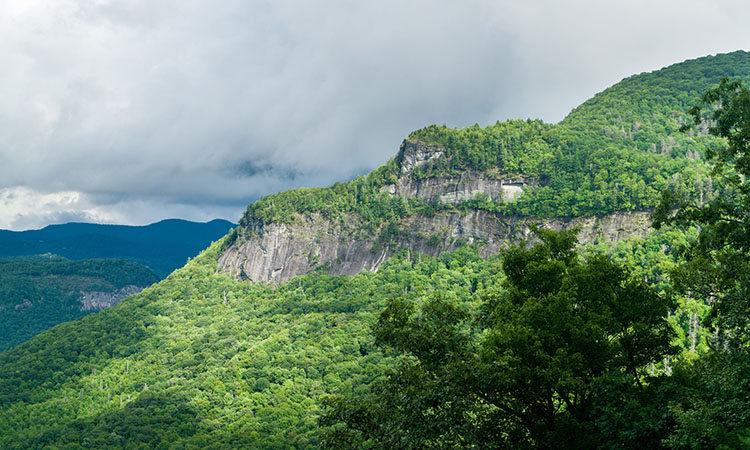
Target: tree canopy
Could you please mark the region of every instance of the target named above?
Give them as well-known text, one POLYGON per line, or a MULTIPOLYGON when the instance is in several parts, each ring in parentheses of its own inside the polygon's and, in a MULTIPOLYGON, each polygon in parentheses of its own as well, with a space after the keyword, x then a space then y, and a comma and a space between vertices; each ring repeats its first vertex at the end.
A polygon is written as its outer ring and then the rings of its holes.
POLYGON ((747 252, 733 248, 745 238, 722 211, 745 211, 742 173, 727 162, 725 176, 737 175, 735 185, 711 178, 704 158, 723 152, 724 138, 708 134, 710 119, 683 136, 674 131, 690 117, 681 110, 725 75, 748 76, 750 54, 742 52, 682 63, 655 73, 634 76, 592 98, 557 126, 531 120, 455 129, 432 125, 409 137, 445 146, 446 159, 424 165, 410 180, 468 172, 502 176, 517 170, 537 183, 514 202, 501 203, 479 197, 462 204, 441 205, 391 195, 384 187, 400 175, 396 159, 369 175, 325 188, 301 189, 269 196, 251 205, 243 221, 249 233, 259 221, 295 222, 306 214, 336 221, 345 215, 359 216, 372 230, 395 234, 406 215, 441 214, 441 208, 490 210, 493 214, 544 215, 596 214, 655 206, 662 188, 671 186, 683 207, 659 232, 614 243, 598 242, 572 251, 572 235, 541 232, 541 242, 487 257, 481 242, 432 258, 402 247, 376 271, 349 277, 315 271, 278 285, 245 282, 218 271, 217 258, 236 232, 211 247, 159 283, 109 309, 55 327, 0 355, 0 447, 10 449, 232 448, 313 449, 322 447, 459 448, 746 448, 750 438, 750 365, 743 339, 741 308, 746 298, 742 278, 747 252), (710 309, 708 327, 701 324, 710 309))
POLYGON ((711 350, 692 366, 678 368, 675 382, 683 391, 671 408, 677 425, 667 441, 672 448, 688 449, 699 448, 750 448, 750 324, 750 183, 747 178, 750 173, 750 91, 741 81, 724 78, 719 85, 707 91, 699 103, 690 109, 694 127, 707 127, 710 133, 726 140, 726 144, 707 154, 714 166, 713 175, 726 186, 725 194, 705 203, 696 203, 677 190, 665 191, 662 201, 654 216, 657 228, 665 225, 700 226, 700 234, 683 251, 683 262, 671 271, 676 291, 712 306, 704 324, 713 331, 710 340, 711 350))
POLYGON ((707 91, 699 104, 689 109, 696 127, 709 124, 709 133, 726 139, 727 145, 711 151, 708 156, 714 164, 713 174, 726 188, 724 194, 704 203, 697 203, 683 192, 673 189, 665 191, 661 204, 655 215, 655 226, 659 227, 665 224, 700 225, 701 231, 697 239, 685 250, 685 263, 676 270, 674 278, 678 289, 713 305, 711 321, 727 344, 744 347, 750 343, 750 180, 750 92, 740 81, 724 78, 718 86, 707 91))
POLYGON ((504 293, 484 297, 479 311, 473 313, 437 295, 418 306, 405 299, 390 300, 374 329, 376 343, 403 355, 397 368, 377 386, 372 396, 330 399, 324 423, 331 426, 325 442, 328 448, 520 448, 569 449, 598 448, 610 438, 619 443, 627 433, 631 447, 654 448, 662 437, 638 421, 625 421, 620 406, 640 405, 639 414, 653 414, 652 420, 658 422, 658 416, 650 403, 662 375, 648 371, 664 357, 678 352, 672 344, 673 332, 666 315, 674 306, 672 299, 658 292, 602 254, 583 260, 576 253, 574 232, 535 231, 542 241, 531 248, 522 243, 503 253, 504 293))

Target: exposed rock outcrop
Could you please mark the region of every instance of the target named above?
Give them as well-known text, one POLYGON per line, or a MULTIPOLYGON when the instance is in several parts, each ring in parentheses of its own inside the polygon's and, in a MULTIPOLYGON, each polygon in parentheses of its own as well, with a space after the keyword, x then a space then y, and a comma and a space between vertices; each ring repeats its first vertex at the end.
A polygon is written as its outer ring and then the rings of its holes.
POLYGON ((414 168, 425 166, 429 162, 445 155, 445 149, 441 146, 426 144, 420 141, 405 140, 400 149, 397 158, 399 166, 400 176, 397 183, 383 187, 392 195, 397 195, 409 198, 421 198, 430 203, 439 200, 445 203, 454 204, 471 199, 478 194, 486 194, 489 200, 496 200, 502 197, 506 201, 512 201, 522 193, 523 188, 534 183, 530 179, 515 175, 504 174, 498 171, 479 172, 475 171, 466 171, 458 175, 415 179, 410 176, 414 168))
MULTIPOLYGON (((557 230, 580 227, 579 240, 584 243, 599 240, 614 241, 629 237, 643 237, 649 233, 650 223, 647 212, 621 212, 597 217, 551 218, 504 216, 482 210, 466 212, 444 210, 430 217, 415 215, 403 218, 397 225, 382 225, 374 231, 357 216, 352 214, 332 220, 316 214, 300 215, 293 224, 267 223, 248 217, 244 230, 219 258, 219 270, 254 282, 265 281, 280 283, 313 270, 324 270, 334 275, 354 275, 364 270, 376 271, 383 262, 402 248, 434 256, 453 250, 467 243, 480 245, 482 256, 498 253, 503 247, 527 238, 532 224, 557 230)), ((426 202, 459 203, 481 195, 490 200, 514 201, 528 186, 536 185, 535 180, 496 171, 466 171, 456 175, 422 178, 412 176, 412 170, 446 154, 443 147, 406 140, 397 155, 400 176, 394 183, 384 186, 381 190, 407 199, 420 198, 426 202)))
POLYGON ((445 148, 437 145, 432 145, 416 140, 405 140, 398 153, 397 159, 401 172, 402 177, 408 174, 416 167, 422 167, 430 161, 441 157, 445 152, 445 148))
POLYGON ((100 310, 116 305, 124 298, 138 293, 145 288, 133 285, 129 285, 115 291, 82 291, 79 298, 81 311, 100 310))
POLYGON ((512 217, 500 216, 484 211, 473 211, 467 214, 449 210, 431 217, 413 216, 405 218, 396 231, 387 242, 382 242, 383 228, 376 233, 368 233, 353 216, 337 223, 316 215, 306 216, 299 224, 268 224, 238 240, 223 253, 219 260, 220 270, 253 281, 270 281, 281 283, 301 274, 322 268, 334 275, 354 275, 364 270, 376 271, 384 261, 401 248, 434 256, 453 250, 467 243, 479 243, 482 256, 494 255, 510 243, 517 242, 529 236, 531 224, 557 230, 580 227, 579 240, 585 243, 598 240, 615 241, 629 237, 644 237, 649 233, 650 223, 647 212, 625 212, 596 217, 558 218, 512 217))
POLYGON ((510 176, 497 173, 486 173, 468 171, 460 175, 427 178, 418 180, 406 176, 400 177, 397 183, 386 186, 382 189, 393 195, 409 198, 421 198, 427 202, 434 202, 438 200, 448 204, 456 204, 473 198, 480 193, 486 195, 488 200, 496 200, 513 201, 521 194, 523 189, 533 183, 531 179, 515 176, 510 176))
POLYGON ((17 311, 23 311, 33 306, 33 303, 27 299, 25 299, 22 303, 14 305, 14 309, 17 311))

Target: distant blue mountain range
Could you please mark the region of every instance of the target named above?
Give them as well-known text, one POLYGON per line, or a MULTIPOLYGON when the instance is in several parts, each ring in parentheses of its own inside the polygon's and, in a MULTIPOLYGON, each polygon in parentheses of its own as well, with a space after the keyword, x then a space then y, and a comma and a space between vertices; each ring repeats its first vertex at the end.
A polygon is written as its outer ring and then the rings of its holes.
POLYGON ((236 225, 226 220, 217 219, 206 223, 193 222, 177 219, 169 219, 145 226, 110 225, 84 223, 70 223, 58 225, 51 225, 39 230, 17 231, 0 230, 0 258, 45 254, 49 253, 76 260, 99 258, 112 258, 132 260, 146 265, 163 278, 175 269, 184 265, 188 259, 195 256, 212 242, 222 237, 236 225))

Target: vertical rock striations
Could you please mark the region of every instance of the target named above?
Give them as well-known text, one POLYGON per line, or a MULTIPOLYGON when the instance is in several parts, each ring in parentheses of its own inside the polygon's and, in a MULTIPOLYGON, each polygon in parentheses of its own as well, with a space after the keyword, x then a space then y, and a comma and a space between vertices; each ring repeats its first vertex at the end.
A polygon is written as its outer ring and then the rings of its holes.
MULTIPOLYGON (((300 214, 293 223, 265 223, 250 216, 237 238, 219 257, 219 270, 255 282, 262 281, 280 283, 313 270, 324 270, 333 275, 354 275, 364 270, 376 271, 384 261, 401 249, 435 256, 467 244, 480 244, 482 255, 489 256, 511 243, 527 238, 532 224, 557 230, 580 227, 580 242, 592 242, 598 239, 613 241, 635 236, 645 237, 651 227, 647 212, 620 212, 602 216, 566 218, 549 218, 505 216, 482 210, 443 210, 432 216, 413 215, 402 218, 395 228, 391 225, 383 224, 373 231, 355 213, 328 220, 319 214, 300 214)), ((442 147, 406 140, 402 146, 397 157, 401 176, 396 181, 383 187, 381 191, 408 199, 421 199, 427 203, 456 204, 480 196, 493 201, 514 201, 526 187, 534 185, 535 181, 521 176, 504 174, 498 171, 466 171, 461 173, 420 179, 409 175, 413 170, 443 156, 445 151, 442 147)))

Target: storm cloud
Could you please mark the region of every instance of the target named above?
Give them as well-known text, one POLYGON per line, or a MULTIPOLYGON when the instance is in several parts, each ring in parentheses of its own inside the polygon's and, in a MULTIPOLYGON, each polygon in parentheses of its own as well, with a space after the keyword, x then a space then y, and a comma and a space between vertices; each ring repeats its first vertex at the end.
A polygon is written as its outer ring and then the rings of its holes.
POLYGON ((461 126, 530 117, 555 122, 588 97, 631 74, 654 69, 689 58, 735 50, 750 42, 750 9, 738 1, 697 2, 505 1, 386 0, 375 2, 328 0, 313 2, 281 0, 266 1, 46 0, 5 0, 0 11, 0 228, 24 229, 70 220, 143 224, 168 217, 208 220, 217 216, 237 221, 247 204, 261 196, 292 187, 325 185, 367 172, 391 158, 410 131, 433 123, 461 126))

